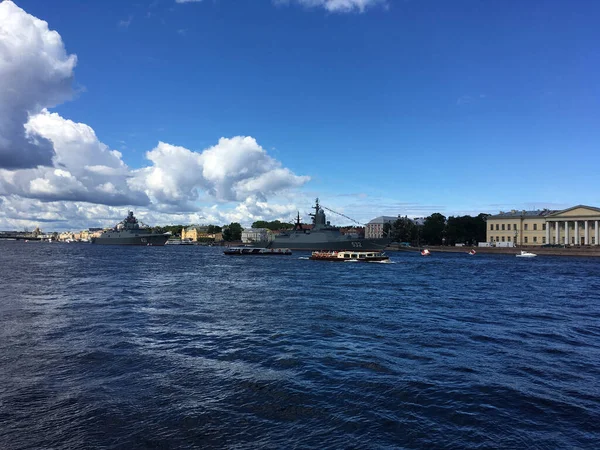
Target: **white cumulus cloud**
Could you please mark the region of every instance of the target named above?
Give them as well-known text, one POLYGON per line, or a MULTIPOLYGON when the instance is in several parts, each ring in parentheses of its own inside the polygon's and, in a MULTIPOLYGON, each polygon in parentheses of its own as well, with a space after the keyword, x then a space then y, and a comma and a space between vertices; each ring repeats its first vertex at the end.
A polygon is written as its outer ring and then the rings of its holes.
POLYGON ((16 195, 48 201, 83 201, 111 205, 148 205, 150 201, 144 193, 130 187, 131 170, 122 161, 120 152, 110 149, 98 139, 93 129, 87 125, 62 118, 59 114, 44 111, 31 117, 25 128, 30 133, 35 134, 48 141, 54 147, 53 167, 40 167, 26 169, 0 170, 0 195, 16 195))
POLYGON ((233 220, 244 222, 261 219, 289 218, 294 208, 288 200, 293 195, 289 193, 304 184, 311 178, 297 175, 273 158, 250 136, 222 138, 214 146, 197 151, 163 142, 145 154, 149 163, 144 167, 133 169, 125 164, 121 153, 104 144, 89 125, 64 118, 48 109, 70 98, 72 91, 73 72, 77 59, 75 55, 68 55, 59 34, 49 29, 47 23, 28 14, 9 0, 0 2, 0 229, 14 229, 41 223, 49 224, 55 229, 111 225, 122 218, 131 207, 141 219, 151 224, 180 223, 227 223, 233 220), (283 201, 284 205, 274 205, 272 200, 283 201))
POLYGON ((0 167, 7 168, 35 167, 39 165, 51 165, 54 152, 50 142, 34 132, 25 128, 29 116, 38 113, 44 108, 54 106, 68 99, 72 94, 73 70, 77 61, 76 55, 67 55, 60 35, 56 32, 48 29, 47 23, 28 14, 9 0, 0 2, 0 167))
POLYGON ((267 195, 305 184, 310 178, 306 176, 297 176, 288 169, 281 167, 281 163, 270 157, 254 138, 238 136, 231 138, 221 138, 218 144, 201 152, 195 152, 185 148, 161 142, 146 155, 153 165, 137 171, 131 185, 144 190, 153 201, 160 203, 178 203, 182 206, 203 196, 222 202, 235 201, 244 201, 249 195, 264 199, 267 195))

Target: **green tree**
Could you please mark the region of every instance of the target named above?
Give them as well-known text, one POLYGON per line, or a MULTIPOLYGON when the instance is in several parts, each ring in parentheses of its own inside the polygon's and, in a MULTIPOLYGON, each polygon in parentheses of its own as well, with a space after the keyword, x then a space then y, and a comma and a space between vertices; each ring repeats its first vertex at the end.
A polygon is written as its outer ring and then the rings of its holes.
POLYGON ((182 229, 190 226, 192 225, 170 225, 166 226, 157 226, 152 228, 153 233, 158 233, 160 234, 169 232, 174 236, 180 236, 181 232, 182 229))
POLYGON ((421 235, 425 243, 432 245, 441 245, 444 234, 446 222, 446 217, 439 213, 434 213, 427 217, 422 228, 421 235))
POLYGON ((207 233, 210 234, 214 234, 219 233, 222 231, 222 227, 214 225, 208 225, 207 229, 207 233))
POLYGON ((476 238, 476 242, 485 242, 487 238, 486 236, 487 218, 490 215, 486 213, 480 213, 476 218, 475 222, 476 228, 476 232, 475 234, 476 238))
POLYGON ((413 221, 406 216, 398 219, 392 224, 391 231, 391 237, 393 241, 398 242, 412 242, 414 237, 415 225, 413 221))
POLYGON ((236 222, 233 222, 223 228, 223 239, 226 241, 236 241, 241 240, 241 235, 243 229, 240 224, 236 222))
POLYGON ((252 228, 265 228, 270 230, 275 231, 283 229, 289 229, 293 228, 293 225, 289 223, 281 222, 278 220, 270 221, 259 220, 261 221, 256 221, 252 224, 252 228))
POLYGON ((468 215, 448 218, 446 229, 448 244, 453 245, 456 243, 464 243, 470 245, 474 245, 478 242, 483 242, 486 238, 486 223, 485 219, 488 215, 482 213, 475 217, 473 217, 468 215))

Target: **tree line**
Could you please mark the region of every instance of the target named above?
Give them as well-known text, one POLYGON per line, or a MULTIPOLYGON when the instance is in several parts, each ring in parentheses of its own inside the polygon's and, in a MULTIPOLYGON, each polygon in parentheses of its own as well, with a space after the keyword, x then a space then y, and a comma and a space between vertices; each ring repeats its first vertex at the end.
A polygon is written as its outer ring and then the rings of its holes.
POLYGON ((398 218, 395 222, 383 224, 384 236, 389 236, 393 242, 408 243, 415 246, 424 245, 454 245, 458 243, 463 243, 467 245, 475 245, 479 242, 486 242, 486 221, 487 214, 482 213, 474 217, 468 215, 462 216, 451 216, 447 219, 443 214, 435 213, 424 219, 423 223, 419 225, 407 217, 398 218))

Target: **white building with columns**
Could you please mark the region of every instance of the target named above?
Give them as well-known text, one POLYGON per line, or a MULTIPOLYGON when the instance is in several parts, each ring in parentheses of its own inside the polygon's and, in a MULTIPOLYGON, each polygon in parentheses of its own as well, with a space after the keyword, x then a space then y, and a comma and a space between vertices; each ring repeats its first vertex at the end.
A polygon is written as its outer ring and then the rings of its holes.
POLYGON ((591 246, 596 246, 600 244, 599 228, 600 214, 600 208, 580 205, 560 211, 545 210, 501 212, 487 217, 487 241, 491 243, 504 242, 512 242, 516 245, 535 245, 554 244, 576 246, 586 245, 591 246))

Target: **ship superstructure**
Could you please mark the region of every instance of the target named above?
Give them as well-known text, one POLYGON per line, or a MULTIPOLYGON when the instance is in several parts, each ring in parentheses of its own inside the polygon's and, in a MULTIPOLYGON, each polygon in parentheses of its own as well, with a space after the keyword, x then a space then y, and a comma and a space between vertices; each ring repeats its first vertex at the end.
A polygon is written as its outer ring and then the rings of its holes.
POLYGON ((389 244, 390 240, 385 238, 375 239, 367 239, 351 235, 346 235, 342 233, 339 227, 332 226, 326 219, 326 214, 317 197, 314 207, 313 205, 314 213, 310 214, 313 226, 310 230, 304 229, 301 223, 299 213, 293 230, 283 232, 276 236, 272 241, 256 243, 254 244, 270 248, 288 248, 292 250, 305 250, 309 251, 320 250, 348 250, 381 251, 389 244))
POLYGON ((128 216, 122 221, 117 224, 114 228, 105 231, 98 237, 92 239, 92 244, 107 245, 136 245, 161 246, 165 244, 169 238, 169 234, 165 234, 153 233, 149 227, 140 224, 131 211, 129 211, 128 216))

